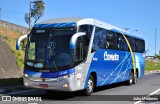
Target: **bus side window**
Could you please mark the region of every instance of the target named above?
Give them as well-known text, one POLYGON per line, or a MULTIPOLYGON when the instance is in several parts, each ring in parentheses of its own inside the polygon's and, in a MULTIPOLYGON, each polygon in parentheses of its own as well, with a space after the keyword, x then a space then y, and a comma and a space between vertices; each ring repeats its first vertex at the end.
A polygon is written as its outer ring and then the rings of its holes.
POLYGON ((123 42, 124 40, 121 34, 116 34, 117 41, 116 48, 116 49, 121 50, 123 50, 123 42))
POLYGON ((93 26, 91 25, 81 25, 79 28, 78 32, 85 32, 86 34, 86 36, 89 40, 91 37, 91 35, 93 30, 93 26))
POLYGON ((106 44, 105 48, 114 49, 115 41, 115 34, 113 32, 109 31, 107 31, 106 34, 106 41, 105 46, 106 44))
POLYGON ((133 52, 136 52, 136 45, 135 38, 131 37, 128 38, 130 39, 128 39, 133 52))
POLYGON ((142 53, 145 51, 145 45, 143 40, 138 39, 136 40, 137 52, 142 53))
MULTIPOLYGON (((123 41, 123 46, 124 44, 123 49, 125 51, 129 51, 129 48, 127 42, 125 41, 127 40, 123 41)), ((126 36, 126 37, 128 41, 128 36, 126 36)))
POLYGON ((95 34, 94 35, 93 46, 93 50, 104 49, 105 45, 106 36, 105 33, 106 35, 106 30, 102 28, 96 27, 95 34))

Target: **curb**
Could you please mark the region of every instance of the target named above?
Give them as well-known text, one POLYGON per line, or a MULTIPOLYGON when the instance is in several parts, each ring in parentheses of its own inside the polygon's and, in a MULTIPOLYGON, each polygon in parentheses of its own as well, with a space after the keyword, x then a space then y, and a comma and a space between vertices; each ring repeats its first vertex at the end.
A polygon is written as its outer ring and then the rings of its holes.
POLYGON ((154 70, 152 71, 145 71, 144 74, 155 73, 159 73, 160 71, 160 70, 154 70))

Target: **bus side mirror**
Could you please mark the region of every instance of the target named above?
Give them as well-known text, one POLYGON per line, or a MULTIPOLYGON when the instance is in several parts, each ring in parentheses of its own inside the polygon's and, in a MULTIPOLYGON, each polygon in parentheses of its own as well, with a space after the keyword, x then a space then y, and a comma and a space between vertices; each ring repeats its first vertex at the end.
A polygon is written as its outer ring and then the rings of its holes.
POLYGON ((75 34, 71 37, 70 44, 70 49, 74 49, 75 47, 76 42, 78 38, 78 37, 86 35, 87 34, 83 32, 79 32, 75 34))
POLYGON ((26 34, 17 39, 16 44, 16 50, 20 50, 20 44, 23 39, 27 38, 28 34, 26 34))

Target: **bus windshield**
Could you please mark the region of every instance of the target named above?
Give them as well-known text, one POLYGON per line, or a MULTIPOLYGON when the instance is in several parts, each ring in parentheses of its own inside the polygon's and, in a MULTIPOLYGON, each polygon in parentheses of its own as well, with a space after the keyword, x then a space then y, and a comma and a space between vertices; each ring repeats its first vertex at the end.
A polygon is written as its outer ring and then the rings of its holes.
POLYGON ((28 39, 28 46, 26 52, 26 59, 28 64, 27 65, 36 67, 37 68, 50 68, 58 70, 60 68, 72 65, 73 57, 70 51, 70 40, 72 35, 76 33, 76 29, 74 28, 62 28, 60 29, 47 29, 37 30, 39 29, 32 30, 31 34, 28 39), (34 66, 33 64, 34 62, 34 66))

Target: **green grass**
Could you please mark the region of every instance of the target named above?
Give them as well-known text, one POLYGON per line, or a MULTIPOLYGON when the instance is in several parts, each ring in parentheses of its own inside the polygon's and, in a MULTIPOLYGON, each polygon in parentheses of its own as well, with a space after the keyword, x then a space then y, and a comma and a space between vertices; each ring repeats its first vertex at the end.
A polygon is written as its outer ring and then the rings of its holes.
POLYGON ((145 70, 148 71, 156 70, 160 70, 160 62, 155 62, 146 60, 145 70))

